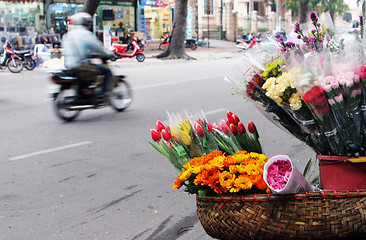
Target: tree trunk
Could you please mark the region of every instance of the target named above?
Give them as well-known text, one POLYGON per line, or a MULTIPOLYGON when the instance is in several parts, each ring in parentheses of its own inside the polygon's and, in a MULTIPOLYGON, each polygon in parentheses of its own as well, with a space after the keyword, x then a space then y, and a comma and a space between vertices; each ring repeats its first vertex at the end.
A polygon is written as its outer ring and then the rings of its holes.
POLYGON ((309 1, 307 0, 300 0, 299 3, 299 22, 302 23, 306 23, 308 20, 308 5, 309 1))
POLYGON ((329 13, 331 18, 334 24, 335 20, 335 11, 333 10, 329 10, 329 13))
POLYGON ((86 0, 83 8, 82 11, 88 13, 92 16, 95 14, 98 7, 100 3, 100 0, 86 0))
POLYGON ((186 24, 187 8, 188 0, 175 0, 175 14, 173 23, 173 27, 171 35, 170 43, 167 50, 160 54, 154 57, 158 58, 179 59, 194 59, 186 54, 184 45, 185 37, 186 24))

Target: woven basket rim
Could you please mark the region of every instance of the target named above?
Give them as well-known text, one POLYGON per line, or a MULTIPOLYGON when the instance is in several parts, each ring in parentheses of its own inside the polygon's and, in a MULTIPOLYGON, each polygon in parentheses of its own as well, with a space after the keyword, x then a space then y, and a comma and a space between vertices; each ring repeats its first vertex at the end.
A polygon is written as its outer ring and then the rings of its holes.
POLYGON ((289 200, 312 199, 326 199, 345 198, 362 197, 366 197, 366 189, 362 189, 358 190, 343 190, 323 191, 319 191, 300 193, 296 194, 282 195, 277 195, 269 193, 270 194, 259 194, 237 195, 233 195, 211 196, 206 196, 205 198, 201 198, 199 195, 195 195, 197 200, 205 201, 228 202, 236 202, 259 201, 276 201, 289 200))

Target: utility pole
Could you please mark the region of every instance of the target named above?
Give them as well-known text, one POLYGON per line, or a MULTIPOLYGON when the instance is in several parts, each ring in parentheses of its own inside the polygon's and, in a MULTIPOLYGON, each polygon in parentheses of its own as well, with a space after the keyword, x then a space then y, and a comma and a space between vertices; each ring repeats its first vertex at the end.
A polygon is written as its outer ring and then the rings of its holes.
POLYGON ((208 32, 208 45, 207 45, 209 49, 210 30, 209 20, 210 14, 210 0, 206 0, 207 4, 207 11, 206 9, 207 13, 206 11, 207 16, 208 32))
POLYGON ((224 39, 222 38, 223 28, 223 0, 221 0, 220 9, 220 40, 224 39))
POLYGON ((276 30, 277 32, 281 31, 281 18, 282 20, 281 13, 281 0, 276 0, 276 16, 277 14, 276 18, 277 22, 276 25, 276 30))

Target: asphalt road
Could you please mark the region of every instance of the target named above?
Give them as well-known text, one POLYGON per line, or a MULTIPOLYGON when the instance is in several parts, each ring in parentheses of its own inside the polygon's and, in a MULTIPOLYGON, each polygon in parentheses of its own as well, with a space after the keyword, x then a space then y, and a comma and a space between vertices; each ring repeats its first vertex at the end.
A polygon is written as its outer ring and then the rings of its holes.
POLYGON ((250 103, 238 96, 232 95, 232 85, 223 80, 233 65, 238 64, 239 58, 220 59, 214 58, 198 61, 146 61, 146 64, 133 61, 120 61, 112 64, 115 73, 127 75, 134 92, 134 100, 129 109, 121 113, 117 113, 111 108, 84 111, 74 122, 65 123, 58 119, 52 111, 51 102, 47 101, 48 74, 40 67, 31 72, 24 70, 18 74, 13 74, 6 70, 0 73, 0 183, 0 240, 97 239, 110 240, 123 239, 134 240, 151 239, 182 239, 203 240, 212 239, 203 230, 196 214, 195 196, 188 195, 182 190, 173 190, 172 185, 178 173, 168 161, 149 145, 150 128, 154 128, 156 120, 166 120, 166 112, 178 113, 188 110, 191 114, 203 109, 209 121, 214 122, 226 117, 226 110, 230 110, 238 115, 242 122, 254 121, 258 128, 265 153, 269 157, 279 154, 288 154, 296 163, 298 168, 302 170, 306 161, 316 156, 309 148, 271 123, 250 103))

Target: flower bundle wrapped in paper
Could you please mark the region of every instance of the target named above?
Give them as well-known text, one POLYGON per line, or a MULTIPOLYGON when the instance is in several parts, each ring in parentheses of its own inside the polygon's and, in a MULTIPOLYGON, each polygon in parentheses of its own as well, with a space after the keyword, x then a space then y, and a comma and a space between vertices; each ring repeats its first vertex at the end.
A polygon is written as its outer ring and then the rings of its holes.
POLYGON ((164 156, 169 159, 176 169, 182 171, 184 165, 194 158, 203 156, 215 151, 221 150, 228 155, 232 155, 241 150, 245 150, 249 152, 253 152, 262 153, 262 148, 259 139, 259 134, 253 122, 248 123, 249 135, 243 124, 236 115, 227 110, 227 120, 223 120, 212 124, 208 122, 203 113, 199 115, 195 121, 191 120, 192 117, 186 112, 183 117, 179 114, 174 114, 168 113, 168 118, 165 125, 162 121, 158 120, 156 124, 156 128, 150 130, 152 141, 149 141, 152 146, 164 156))
POLYGON ((358 156, 366 154, 365 143, 366 136, 365 123, 365 88, 366 68, 362 65, 365 61, 363 53, 350 57, 349 53, 363 51, 357 37, 353 38, 352 51, 345 45, 343 40, 337 42, 329 30, 320 23, 315 12, 310 14, 310 25, 314 28, 306 32, 299 23, 295 24, 295 32, 298 38, 293 42, 284 42, 282 36, 278 36, 278 47, 283 53, 265 64, 259 62, 249 50, 250 58, 244 57, 245 62, 237 75, 232 74, 227 77, 237 88, 237 92, 259 105, 261 110, 269 119, 273 119, 293 135, 311 147, 318 155, 329 155, 358 156), (345 62, 351 63, 349 67, 345 67, 345 62))

